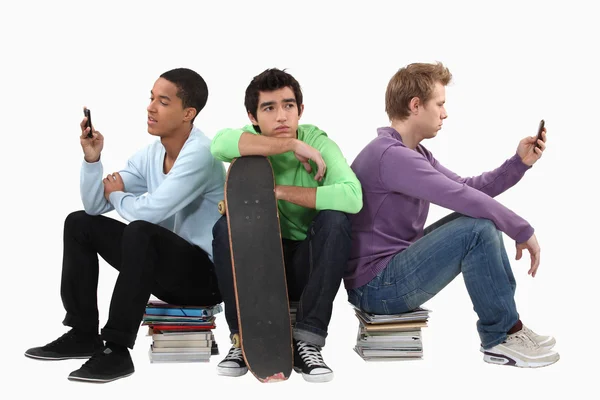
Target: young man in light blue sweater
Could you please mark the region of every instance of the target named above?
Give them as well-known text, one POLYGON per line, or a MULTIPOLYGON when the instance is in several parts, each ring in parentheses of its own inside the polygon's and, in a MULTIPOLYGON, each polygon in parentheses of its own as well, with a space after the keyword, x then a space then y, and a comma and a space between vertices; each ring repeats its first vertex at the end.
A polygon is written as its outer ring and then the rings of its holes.
POLYGON ((69 375, 70 380, 106 382, 131 375, 135 370, 127 347, 133 348, 147 302, 151 294, 169 303, 183 305, 213 305, 221 302, 212 259, 212 227, 220 216, 217 204, 223 197, 225 172, 223 164, 212 157, 210 150, 211 140, 192 124, 207 102, 208 89, 202 77, 192 70, 180 68, 163 73, 154 84, 148 109, 148 133, 161 139, 135 153, 122 171, 104 176, 100 157, 105 137, 100 132, 86 127, 86 118, 81 123, 80 140, 84 154, 80 181, 81 195, 85 211, 73 212, 65 220, 61 294, 66 313, 63 324, 72 327, 70 331, 47 345, 26 350, 25 355, 35 359, 56 360, 91 357, 82 367, 69 375), (98 255, 119 271, 111 302, 107 323, 98 336, 99 318, 97 303, 98 255), (129 225, 101 215, 114 209, 129 225))

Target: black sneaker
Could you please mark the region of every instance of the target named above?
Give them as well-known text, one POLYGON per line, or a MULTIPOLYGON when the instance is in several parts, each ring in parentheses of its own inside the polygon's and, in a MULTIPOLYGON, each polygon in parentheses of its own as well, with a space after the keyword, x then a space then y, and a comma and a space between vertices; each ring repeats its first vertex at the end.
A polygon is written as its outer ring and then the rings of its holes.
POLYGON ((227 355, 217 366, 217 371, 218 375, 236 377, 245 375, 248 371, 244 358, 243 359, 242 349, 238 347, 232 346, 227 355))
POLYGON ((333 380, 333 372, 324 362, 320 351, 320 347, 308 343, 301 340, 297 341, 294 341, 294 370, 299 373, 302 373, 303 378, 309 382, 327 382, 333 380))
POLYGON ((103 342, 98 335, 86 334, 77 333, 75 329, 71 330, 52 342, 44 346, 28 349, 24 354, 28 357, 36 359, 49 360, 81 359, 91 357, 95 351, 103 346, 103 342))
POLYGON ((71 373, 67 379, 71 380, 100 383, 104 383, 129 376, 135 371, 131 357, 127 348, 117 348, 109 346, 106 346, 96 351, 88 361, 79 369, 71 373))

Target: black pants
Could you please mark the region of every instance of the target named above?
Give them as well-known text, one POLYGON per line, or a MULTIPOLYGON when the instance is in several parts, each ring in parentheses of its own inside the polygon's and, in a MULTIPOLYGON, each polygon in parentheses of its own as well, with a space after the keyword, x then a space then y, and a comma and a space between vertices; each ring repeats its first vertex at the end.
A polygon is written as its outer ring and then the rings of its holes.
POLYGON ((111 300, 108 320, 102 331, 102 339, 133 348, 147 302, 151 294, 171 304, 184 305, 213 305, 221 302, 213 264, 205 252, 167 229, 145 221, 136 221, 126 224, 104 216, 90 216, 82 210, 71 214, 65 219, 63 264, 61 286, 61 296, 66 312, 65 325, 91 332, 98 332, 99 318, 97 302, 97 290, 99 270, 98 254, 119 272, 111 300))
MULTIPOLYGON (((318 213, 311 224, 305 241, 282 240, 288 292, 291 301, 299 301, 293 333, 294 338, 324 347, 333 306, 333 302, 340 286, 350 252, 351 240, 351 226, 347 215, 337 211, 325 210, 318 213)), ((225 307, 225 316, 231 333, 239 332, 230 250, 229 236, 226 215, 218 220, 213 229, 213 252, 220 290, 222 294, 225 307)))

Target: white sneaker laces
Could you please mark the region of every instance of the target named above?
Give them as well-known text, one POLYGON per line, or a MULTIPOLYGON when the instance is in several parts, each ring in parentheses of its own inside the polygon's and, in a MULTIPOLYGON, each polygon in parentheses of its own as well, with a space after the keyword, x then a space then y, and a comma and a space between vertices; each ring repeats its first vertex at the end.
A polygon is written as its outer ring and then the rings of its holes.
POLYGON ((302 341, 298 341, 297 343, 299 355, 300 355, 303 361, 307 366, 311 366, 326 367, 319 349, 315 346, 302 341))
POLYGON ((229 351, 224 361, 230 361, 232 360, 243 361, 243 356, 242 349, 238 347, 232 347, 229 351))
POLYGON ((523 326, 522 330, 525 335, 526 335, 534 341, 535 341, 534 338, 540 335, 538 335, 530 329, 528 327, 524 326, 523 326))
POLYGON ((514 334, 510 334, 507 338, 507 342, 512 341, 516 341, 518 342, 527 348, 531 349, 535 349, 540 347, 539 346, 526 332, 522 330, 514 334))

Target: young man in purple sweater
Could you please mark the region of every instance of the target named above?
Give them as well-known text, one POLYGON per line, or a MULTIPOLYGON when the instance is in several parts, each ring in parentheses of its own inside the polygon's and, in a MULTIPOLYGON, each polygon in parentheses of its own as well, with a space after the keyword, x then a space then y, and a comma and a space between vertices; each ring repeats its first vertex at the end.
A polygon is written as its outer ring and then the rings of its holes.
POLYGON ((363 186, 363 209, 351 217, 353 242, 350 259, 344 280, 350 302, 365 311, 376 314, 404 313, 417 308, 439 292, 461 272, 478 318, 477 327, 481 340, 481 347, 485 362, 522 367, 539 367, 552 364, 559 359, 559 354, 550 350, 555 344, 554 338, 538 335, 522 324, 517 311, 514 298, 516 284, 502 238, 502 231, 516 242, 518 261, 525 249, 531 254, 531 266, 528 273, 535 277, 539 264, 540 249, 533 229, 529 223, 493 198, 517 183, 531 166, 539 160, 545 148, 545 130, 542 141, 530 136, 521 140, 515 154, 496 169, 471 178, 462 178, 441 165, 422 144, 422 140, 435 137, 447 115, 444 107, 446 86, 453 76, 441 63, 427 64, 417 63, 401 68, 390 80, 386 93, 386 110, 392 126, 378 129, 378 135, 359 154, 351 166, 363 186), (456 211, 428 228, 423 229, 431 203, 456 211))

